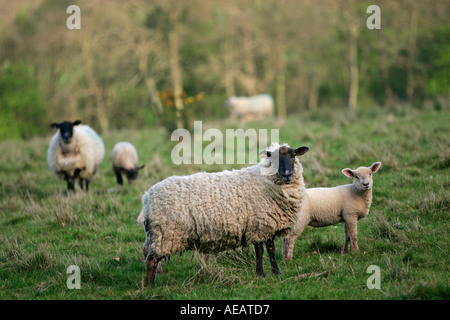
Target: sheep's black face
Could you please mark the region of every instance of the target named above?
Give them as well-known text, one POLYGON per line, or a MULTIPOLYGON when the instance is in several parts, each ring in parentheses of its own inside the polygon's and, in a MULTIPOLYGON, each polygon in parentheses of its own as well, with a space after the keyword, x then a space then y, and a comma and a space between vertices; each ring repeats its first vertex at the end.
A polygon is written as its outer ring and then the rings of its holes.
POLYGON ((136 169, 129 169, 131 170, 126 170, 126 174, 128 181, 137 179, 138 175, 138 170, 136 169))
POLYGON ((291 148, 284 146, 283 146, 279 148, 279 163, 278 174, 283 183, 289 183, 292 179, 294 170, 295 156, 295 150, 291 148))
MULTIPOLYGON (((290 183, 293 177, 294 171, 295 161, 295 157, 305 154, 309 149, 308 147, 302 147, 295 149, 291 148, 287 146, 283 145, 278 149, 274 152, 266 151, 260 153, 261 156, 269 158, 273 158, 278 156, 278 167, 277 174, 282 183, 290 183)), ((272 159, 272 164, 276 163, 276 159, 272 159)))
POLYGON ((140 166, 135 169, 129 169, 125 171, 125 173, 127 177, 128 181, 136 180, 138 176, 139 170, 140 170, 145 167, 145 165, 141 165, 143 166, 140 166))
POLYGON ((80 124, 82 122, 78 120, 74 122, 65 121, 58 124, 57 123, 53 123, 52 122, 51 127, 56 129, 57 127, 60 131, 60 134, 61 138, 65 144, 67 144, 71 142, 73 135, 73 127, 80 124))

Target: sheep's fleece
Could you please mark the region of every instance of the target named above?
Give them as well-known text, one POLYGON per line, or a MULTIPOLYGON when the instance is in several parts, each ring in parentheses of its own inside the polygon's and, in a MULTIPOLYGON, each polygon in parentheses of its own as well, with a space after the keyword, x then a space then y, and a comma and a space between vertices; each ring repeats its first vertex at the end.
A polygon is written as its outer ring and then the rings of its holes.
POLYGON ((79 178, 90 180, 100 166, 105 156, 105 151, 103 141, 92 128, 87 125, 79 125, 73 127, 73 137, 71 143, 67 144, 61 142, 59 129, 53 136, 50 142, 47 157, 49 167, 54 174, 61 179, 65 179, 66 175, 74 177, 77 169, 80 169, 79 178))
MULTIPOLYGON (((262 159, 259 164, 238 170, 209 173, 202 172, 187 176, 176 176, 170 177, 152 186, 143 196, 143 208, 137 222, 144 224, 147 235, 147 242, 151 249, 160 257, 167 256, 176 252, 193 249, 206 253, 218 252, 238 247, 247 243, 260 243, 274 237, 287 235, 299 217, 304 198, 305 188, 302 173, 302 165, 296 157, 293 178, 290 184, 279 184, 277 175, 260 175, 261 170, 270 166, 270 158, 262 159)), ((271 151, 278 148, 277 144, 267 149, 271 151)))

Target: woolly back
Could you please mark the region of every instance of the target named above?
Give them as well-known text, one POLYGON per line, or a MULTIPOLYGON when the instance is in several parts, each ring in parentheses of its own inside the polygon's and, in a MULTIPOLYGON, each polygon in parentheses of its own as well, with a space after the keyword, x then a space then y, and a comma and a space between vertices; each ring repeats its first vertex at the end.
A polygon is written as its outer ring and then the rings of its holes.
POLYGON ((135 168, 138 164, 138 158, 137 151, 131 143, 127 142, 118 142, 114 147, 111 156, 111 160, 114 166, 122 166, 128 169, 135 168))
POLYGON ((104 144, 101 138, 90 126, 86 125, 79 125, 75 127, 74 126, 74 131, 77 132, 81 132, 89 136, 96 144, 104 149, 104 144))

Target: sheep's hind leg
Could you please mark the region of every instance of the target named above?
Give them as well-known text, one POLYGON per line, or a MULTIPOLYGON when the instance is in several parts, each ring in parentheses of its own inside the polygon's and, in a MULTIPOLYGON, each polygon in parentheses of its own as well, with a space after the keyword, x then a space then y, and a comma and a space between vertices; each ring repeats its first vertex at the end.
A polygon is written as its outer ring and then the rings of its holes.
POLYGON ((275 275, 281 274, 279 268, 277 264, 275 253, 275 247, 273 239, 270 239, 265 242, 268 253, 270 261, 272 274, 275 275))
POLYGON ((264 250, 263 243, 256 243, 254 244, 256 256, 256 273, 258 276, 265 277, 265 275, 263 269, 263 256, 264 250))

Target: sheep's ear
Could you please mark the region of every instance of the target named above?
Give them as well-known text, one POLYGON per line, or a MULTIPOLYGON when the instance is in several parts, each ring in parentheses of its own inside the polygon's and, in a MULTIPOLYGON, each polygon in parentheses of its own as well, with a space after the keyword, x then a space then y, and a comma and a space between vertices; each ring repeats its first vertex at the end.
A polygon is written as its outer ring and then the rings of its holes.
POLYGON ((140 170, 144 168, 145 166, 146 165, 142 165, 138 167, 137 166, 137 170, 140 170))
POLYGON ((353 178, 354 176, 353 170, 352 170, 348 168, 345 169, 344 170, 343 168, 342 173, 348 177, 353 178))
POLYGON ((53 123, 49 126, 53 129, 58 129, 59 128, 59 124, 55 123, 53 123))
POLYGON ((272 153, 271 151, 263 151, 258 154, 263 158, 270 158, 272 153))
POLYGON ((296 156, 300 156, 303 155, 309 151, 309 148, 307 147, 303 146, 301 147, 300 147, 296 149, 294 149, 294 152, 296 156))
POLYGON ((75 126, 81 124, 81 120, 76 120, 73 124, 73 126, 75 126))
POLYGON ((381 166, 381 162, 376 162, 372 164, 370 168, 372 172, 373 173, 377 172, 381 166))

